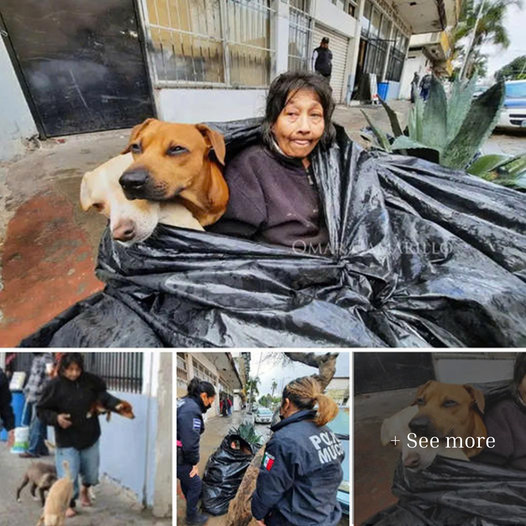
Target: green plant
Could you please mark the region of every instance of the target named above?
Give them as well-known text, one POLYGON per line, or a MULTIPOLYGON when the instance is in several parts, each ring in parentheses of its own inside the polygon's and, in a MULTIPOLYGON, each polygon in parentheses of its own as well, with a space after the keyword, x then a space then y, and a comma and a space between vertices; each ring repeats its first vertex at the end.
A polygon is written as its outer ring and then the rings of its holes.
POLYGON ((521 189, 524 188, 521 177, 526 173, 523 156, 516 157, 502 156, 483 156, 473 162, 476 155, 495 127, 504 101, 505 89, 503 80, 498 82, 477 98, 473 98, 477 78, 473 77, 470 81, 464 84, 457 80, 453 83, 449 98, 447 98, 443 86, 436 78, 432 79, 428 101, 418 98, 413 106, 409 116, 407 129, 403 132, 395 112, 384 101, 380 101, 387 112, 395 140, 390 140, 385 132, 373 124, 364 112, 375 139, 373 147, 389 152, 396 152, 422 158, 436 162, 443 166, 456 169, 469 169, 468 172, 496 183, 521 189))
POLYGON ((248 443, 257 447, 261 446, 262 437, 255 431, 255 427, 252 423, 244 422, 239 425, 237 429, 232 429, 228 432, 231 434, 236 434, 240 436, 244 440, 248 443))

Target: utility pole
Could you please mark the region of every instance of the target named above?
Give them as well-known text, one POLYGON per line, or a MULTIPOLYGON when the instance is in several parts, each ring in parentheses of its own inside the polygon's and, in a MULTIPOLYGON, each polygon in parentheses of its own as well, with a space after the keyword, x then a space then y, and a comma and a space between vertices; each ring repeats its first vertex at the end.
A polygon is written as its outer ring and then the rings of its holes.
POLYGON ((481 17, 483 8, 486 0, 482 0, 479 8, 476 20, 469 43, 466 53, 460 76, 460 81, 464 80, 468 63, 472 48, 474 42, 479 21, 481 17))

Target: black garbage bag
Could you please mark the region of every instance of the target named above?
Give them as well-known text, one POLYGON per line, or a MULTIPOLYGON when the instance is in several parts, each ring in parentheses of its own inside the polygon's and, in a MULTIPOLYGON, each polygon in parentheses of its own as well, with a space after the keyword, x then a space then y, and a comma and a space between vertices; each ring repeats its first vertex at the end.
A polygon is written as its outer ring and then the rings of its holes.
MULTIPOLYGON (((406 469, 400 460, 394 475, 392 493, 400 499, 398 503, 384 510, 362 523, 362 526, 481 526, 517 525, 526 524, 526 472, 477 462, 475 457, 469 462, 437 457, 431 466, 421 471, 406 469)), ((485 394, 487 407, 512 394, 506 385, 499 383, 477 385, 485 394)))
POLYGON ((230 500, 234 498, 246 471, 256 452, 254 447, 236 434, 229 434, 223 440, 220 446, 209 459, 206 465, 203 478, 202 505, 205 511, 213 515, 221 515, 227 513, 230 500), (230 446, 234 440, 242 447, 236 450, 230 446))
MULTIPOLYGON (((214 347, 310 347, 317 346, 416 347, 443 346, 512 347, 526 345, 526 215, 523 194, 417 158, 366 152, 351 141, 341 127, 337 127, 337 139, 329 150, 314 153, 312 163, 323 202, 331 249, 322 254, 304 252, 301 244, 291 249, 210 233, 160 226, 151 238, 128 249, 113 241, 107 230, 100 244, 97 276, 107 284, 106 290, 60 316, 20 344, 31 347, 123 346, 214 347)), ((258 121, 250 120, 213 125, 225 135, 228 158, 259 139, 258 121)))

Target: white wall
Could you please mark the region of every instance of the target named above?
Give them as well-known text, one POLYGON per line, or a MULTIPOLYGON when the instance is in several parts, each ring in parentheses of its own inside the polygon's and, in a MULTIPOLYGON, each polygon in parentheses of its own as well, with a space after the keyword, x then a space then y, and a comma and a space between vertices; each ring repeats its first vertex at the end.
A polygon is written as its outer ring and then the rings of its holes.
POLYGON ((211 122, 228 121, 263 116, 265 106, 266 90, 260 89, 218 89, 165 88, 158 90, 157 105, 160 120, 172 121, 184 123, 211 122))
POLYGON ((23 93, 21 89, 3 40, 0 37, 0 69, 1 73, 0 92, 0 161, 8 161, 18 154, 22 154, 25 150, 23 140, 38 134, 36 126, 30 112, 23 93))
POLYGON ((417 51, 412 51, 410 50, 407 56, 402 77, 401 76, 399 98, 402 99, 409 99, 411 94, 411 81, 413 78, 415 71, 419 73, 420 80, 425 75, 426 71, 426 65, 428 60, 421 50, 417 51))
POLYGON ((357 21, 339 7, 335 5, 329 0, 316 0, 315 4, 314 17, 317 21, 340 33, 341 33, 348 37, 355 37, 355 28, 357 21))
POLYGON ((438 381, 449 383, 480 383, 511 379, 513 375, 514 358, 504 357, 501 359, 466 359, 440 358, 435 361, 435 374, 438 381))

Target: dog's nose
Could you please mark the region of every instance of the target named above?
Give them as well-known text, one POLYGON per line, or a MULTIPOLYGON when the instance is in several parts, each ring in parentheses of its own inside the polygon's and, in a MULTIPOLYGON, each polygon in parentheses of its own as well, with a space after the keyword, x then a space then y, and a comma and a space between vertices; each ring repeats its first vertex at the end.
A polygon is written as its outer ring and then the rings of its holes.
POLYGON ((420 464, 420 456, 419 454, 415 452, 411 452, 403 459, 404 465, 405 467, 414 469, 418 467, 420 464))
POLYGON ((430 419, 425 416, 418 416, 414 418, 409 422, 409 428, 418 436, 425 435, 430 425, 430 419))
POLYGON ((130 241, 135 235, 135 227, 134 223, 130 220, 122 220, 113 228, 112 233, 114 239, 120 241, 130 241))
POLYGON ((130 171, 125 171, 121 176, 119 180, 120 184, 124 190, 138 190, 144 187, 148 179, 149 175, 147 171, 142 169, 138 169, 130 171))

